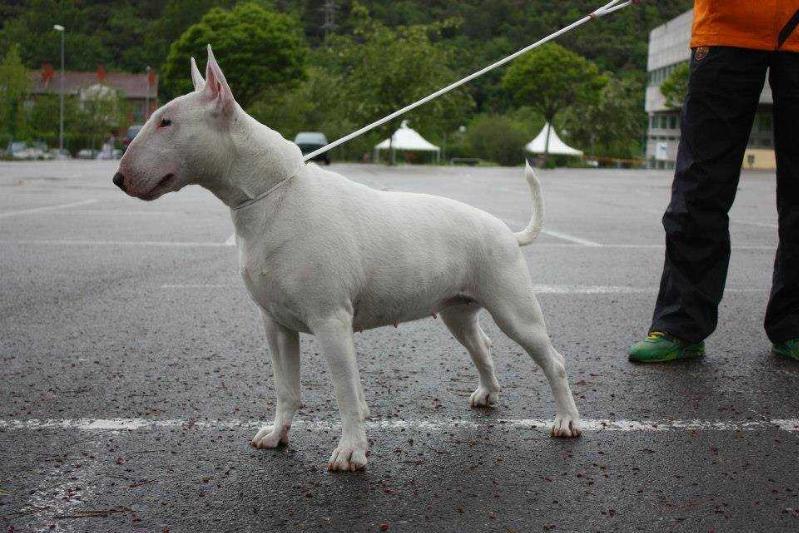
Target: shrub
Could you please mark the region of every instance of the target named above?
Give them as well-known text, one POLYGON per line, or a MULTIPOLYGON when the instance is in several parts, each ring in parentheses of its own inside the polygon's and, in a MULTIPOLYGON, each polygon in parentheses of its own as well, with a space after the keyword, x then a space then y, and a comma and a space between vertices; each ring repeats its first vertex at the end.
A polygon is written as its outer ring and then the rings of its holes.
POLYGON ((524 146, 529 140, 526 132, 518 123, 507 117, 498 115, 491 115, 487 116, 481 116, 472 121, 467 130, 465 142, 466 148, 471 156, 478 157, 505 166, 512 166, 520 164, 524 161, 524 146))

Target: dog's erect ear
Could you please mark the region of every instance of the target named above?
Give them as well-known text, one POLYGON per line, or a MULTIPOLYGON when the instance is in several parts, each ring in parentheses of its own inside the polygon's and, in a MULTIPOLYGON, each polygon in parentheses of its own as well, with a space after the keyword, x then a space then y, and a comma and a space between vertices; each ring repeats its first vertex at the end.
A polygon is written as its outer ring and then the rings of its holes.
POLYGON ((195 91, 199 91, 203 89, 205 85, 205 81, 202 76, 198 68, 194 57, 190 58, 191 77, 195 91))
POLYGON ((203 93, 220 114, 228 114, 233 111, 235 103, 234 97, 222 71, 213 54, 210 44, 208 46, 208 57, 206 69, 206 78, 203 93))

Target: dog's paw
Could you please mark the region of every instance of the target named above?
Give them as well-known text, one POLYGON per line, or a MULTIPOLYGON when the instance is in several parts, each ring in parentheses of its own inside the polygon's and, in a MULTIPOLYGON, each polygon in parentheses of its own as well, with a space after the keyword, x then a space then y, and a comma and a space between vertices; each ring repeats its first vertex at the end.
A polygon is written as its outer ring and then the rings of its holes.
POLYGON ((557 438, 575 438, 581 436, 581 430, 579 426, 579 417, 576 415, 557 415, 550 433, 551 436, 557 438))
POLYGON ((493 407, 498 402, 500 390, 490 390, 480 385, 471 395, 469 401, 469 405, 471 408, 486 407, 493 407))
POLYGON ((278 447, 279 445, 288 443, 288 435, 289 427, 285 426, 281 427, 265 426, 257 432, 251 442, 252 446, 258 449, 272 449, 278 447))
POLYGON ((337 471, 357 471, 365 468, 367 461, 368 448, 366 445, 348 444, 341 442, 333 452, 328 463, 328 470, 332 472, 337 471))

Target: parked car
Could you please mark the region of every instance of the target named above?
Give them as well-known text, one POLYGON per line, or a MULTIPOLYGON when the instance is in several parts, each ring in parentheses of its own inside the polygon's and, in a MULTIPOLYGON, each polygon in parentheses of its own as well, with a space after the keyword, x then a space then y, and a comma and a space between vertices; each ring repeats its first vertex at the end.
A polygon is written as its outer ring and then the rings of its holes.
MULTIPOLYGON (((328 144, 328 140, 324 134, 320 132, 299 132, 294 141, 299 147, 304 155, 312 152, 328 144)), ((315 161, 321 161, 328 165, 331 163, 328 153, 324 153, 312 159, 315 161)))
POLYGON ((41 141, 33 143, 32 148, 36 155, 36 159, 47 160, 52 160, 53 156, 50 154, 49 149, 46 143, 41 141))
POLYGON ((122 141, 122 153, 124 153, 129 145, 133 140, 139 132, 142 129, 143 125, 133 125, 128 128, 126 135, 122 141))
POLYGON ((30 147, 27 143, 20 141, 13 141, 10 142, 6 151, 6 156, 13 160, 35 160, 44 158, 44 151, 41 147, 41 143, 30 147))
POLYGON ((78 151, 76 155, 77 159, 96 159, 98 152, 97 150, 85 148, 78 151))
POLYGON ((18 142, 10 141, 5 152, 8 158, 18 160, 25 159, 24 155, 28 149, 27 143, 23 142, 18 142))
POLYGON ((96 159, 101 160, 116 160, 121 158, 122 151, 114 148, 113 137, 104 143, 101 148, 96 155, 96 159))
POLYGON ((57 147, 52 149, 48 150, 47 154, 49 159, 62 160, 66 160, 71 159, 70 153, 67 149, 59 150, 57 147))

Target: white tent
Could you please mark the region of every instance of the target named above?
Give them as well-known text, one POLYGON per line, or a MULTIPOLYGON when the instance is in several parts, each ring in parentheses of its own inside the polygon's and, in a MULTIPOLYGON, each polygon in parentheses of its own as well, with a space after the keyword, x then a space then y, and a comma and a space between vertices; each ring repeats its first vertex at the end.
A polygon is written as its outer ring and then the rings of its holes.
POLYGON ((375 153, 375 160, 378 160, 379 151, 384 150, 391 150, 391 157, 393 162, 396 151, 414 151, 435 152, 437 161, 440 155, 440 148, 426 140, 416 131, 408 126, 408 122, 403 120, 399 129, 395 131, 391 138, 381 142, 374 147, 375 153))
POLYGON ((557 134, 554 128, 550 127, 550 123, 545 123, 543 128, 536 138, 526 145, 526 151, 535 154, 542 154, 546 153, 554 155, 563 155, 581 157, 583 152, 569 146, 562 141, 557 134), (549 149, 546 151, 547 139, 547 135, 549 138, 549 149))

